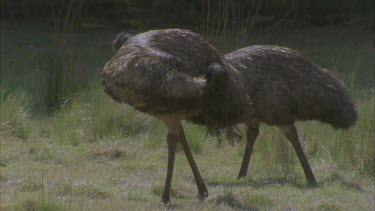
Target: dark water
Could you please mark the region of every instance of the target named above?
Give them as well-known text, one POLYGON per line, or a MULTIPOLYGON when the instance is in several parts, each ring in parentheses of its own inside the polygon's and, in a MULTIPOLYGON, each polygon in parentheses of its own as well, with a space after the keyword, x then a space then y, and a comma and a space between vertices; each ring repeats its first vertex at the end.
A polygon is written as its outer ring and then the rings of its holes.
MULTIPOLYGON (((135 33, 148 30, 144 29, 132 30, 106 24, 90 23, 84 23, 80 28, 73 30, 71 34, 64 35, 63 31, 56 31, 51 25, 39 23, 2 21, 1 68, 1 84, 14 88, 21 88, 37 96, 46 84, 46 72, 54 71, 58 65, 54 64, 60 62, 63 67, 62 71, 70 81, 74 77, 79 77, 76 81, 83 83, 87 80, 97 80, 98 73, 104 64, 111 57, 111 42, 117 33, 126 30, 135 33)), ((220 33, 215 35, 202 32, 203 36, 224 54, 242 47, 257 44, 268 44, 286 46, 300 51, 318 64, 333 71, 350 87, 356 89, 365 89, 374 87, 374 62, 375 55, 373 31, 357 23, 334 26, 318 27, 296 25, 292 24, 265 29, 250 29, 245 33, 220 33)))

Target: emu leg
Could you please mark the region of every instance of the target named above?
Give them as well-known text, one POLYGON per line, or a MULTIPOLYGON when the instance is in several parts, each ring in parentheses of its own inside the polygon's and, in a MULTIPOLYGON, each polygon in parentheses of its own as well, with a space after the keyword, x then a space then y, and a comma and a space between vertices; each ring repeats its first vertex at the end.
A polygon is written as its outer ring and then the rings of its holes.
POLYGON ((206 187, 200 174, 197 166, 193 157, 190 149, 186 140, 186 138, 183 130, 181 126, 180 142, 182 146, 184 152, 191 168, 196 181, 196 183, 198 191, 198 198, 201 199, 207 198, 208 194, 207 188, 206 187))
POLYGON ((293 124, 289 124, 291 125, 287 125, 281 126, 279 127, 283 133, 291 143, 299 159, 304 171, 305 175, 307 181, 310 186, 317 186, 317 182, 313 173, 306 157, 304 153, 299 139, 298 132, 296 128, 293 124))
POLYGON ((163 194, 161 200, 162 203, 166 205, 169 203, 170 203, 170 194, 171 184, 173 172, 175 157, 176 147, 178 139, 178 137, 174 135, 170 134, 167 135, 168 153, 168 157, 167 172, 165 186, 163 194))
POLYGON ((251 156, 253 150, 253 146, 257 137, 259 133, 259 122, 255 122, 254 121, 247 123, 247 131, 246 138, 247 140, 244 153, 242 162, 240 170, 238 175, 238 179, 246 176, 247 174, 249 164, 251 156))

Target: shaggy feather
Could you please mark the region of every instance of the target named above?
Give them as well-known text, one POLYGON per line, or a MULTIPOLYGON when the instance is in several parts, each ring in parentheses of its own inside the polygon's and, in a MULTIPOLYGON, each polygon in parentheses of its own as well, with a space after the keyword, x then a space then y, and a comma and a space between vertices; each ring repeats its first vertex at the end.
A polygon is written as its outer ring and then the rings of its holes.
POLYGON ((342 128, 346 129, 355 124, 357 117, 357 112, 350 96, 341 81, 335 77, 327 70, 319 67, 304 57, 297 51, 282 47, 274 46, 252 46, 246 48, 240 49, 225 55, 225 57, 241 74, 244 79, 247 91, 253 100, 255 109, 254 117, 265 123, 279 125, 290 124, 297 120, 319 120, 329 124, 335 128, 342 128))
POLYGON ((139 110, 161 118, 166 115, 175 115, 188 120, 206 125, 210 131, 217 131, 228 126, 243 122, 250 118, 253 112, 250 99, 246 92, 239 72, 223 58, 221 54, 198 35, 188 30, 172 29, 145 32, 130 38, 123 44, 103 68, 102 75, 102 83, 107 93, 118 102, 130 104, 139 110), (211 77, 210 65, 216 67, 225 72, 224 77, 211 77))

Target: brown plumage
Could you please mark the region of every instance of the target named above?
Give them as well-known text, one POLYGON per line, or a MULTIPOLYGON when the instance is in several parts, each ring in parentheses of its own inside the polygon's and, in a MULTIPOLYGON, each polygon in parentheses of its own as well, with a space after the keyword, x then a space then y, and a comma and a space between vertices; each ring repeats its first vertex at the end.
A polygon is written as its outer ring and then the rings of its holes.
POLYGON ((357 118, 357 114, 353 103, 349 95, 342 82, 336 78, 327 70, 319 67, 304 57, 297 51, 282 47, 274 46, 252 46, 246 48, 240 49, 225 55, 225 59, 229 62, 239 71, 245 82, 246 89, 253 102, 255 113, 247 122, 247 142, 239 176, 242 177, 246 175, 254 142, 259 132, 259 123, 264 123, 278 126, 284 134, 291 142, 299 158, 305 172, 306 177, 310 185, 316 185, 317 183, 301 147, 297 131, 293 123, 298 120, 319 120, 329 124, 333 127, 346 129, 355 124, 357 118))
POLYGON ((187 143, 181 124, 181 120, 188 120, 206 125, 212 132, 244 122, 251 117, 253 110, 251 103, 243 84, 242 78, 236 69, 231 66, 215 48, 210 45, 197 34, 187 30, 173 29, 151 31, 137 35, 128 39, 121 47, 120 43, 125 40, 121 35, 113 42, 115 53, 102 70, 102 84, 107 94, 120 103, 126 103, 141 111, 157 117, 167 125, 168 129, 167 141, 168 145, 168 158, 167 177, 164 192, 162 198, 162 203, 168 203, 176 147, 176 143, 180 142, 193 172, 197 184, 199 197, 207 197, 207 190, 200 175, 187 143))
POLYGON ((247 142, 239 176, 242 177, 246 175, 254 143, 259 132, 259 123, 264 123, 277 126, 291 142, 303 167, 309 185, 316 185, 317 183, 302 148, 294 122, 298 120, 319 120, 329 124, 336 128, 348 128, 354 124, 357 118, 357 114, 351 99, 343 84, 328 71, 319 67, 294 50, 275 46, 254 46, 238 50, 223 56, 198 35, 187 30, 169 29, 150 31, 130 38, 127 34, 119 35, 113 43, 115 54, 102 70, 102 83, 107 93, 118 102, 130 104, 140 111, 153 115, 163 121, 168 127, 167 141, 168 145, 168 161, 167 174, 164 192, 162 198, 162 203, 168 203, 177 141, 181 144, 194 175, 196 182, 199 197, 207 197, 207 191, 187 143, 181 124, 181 120, 187 120, 206 125, 210 131, 217 131, 221 129, 231 127, 239 123, 247 123, 247 142))

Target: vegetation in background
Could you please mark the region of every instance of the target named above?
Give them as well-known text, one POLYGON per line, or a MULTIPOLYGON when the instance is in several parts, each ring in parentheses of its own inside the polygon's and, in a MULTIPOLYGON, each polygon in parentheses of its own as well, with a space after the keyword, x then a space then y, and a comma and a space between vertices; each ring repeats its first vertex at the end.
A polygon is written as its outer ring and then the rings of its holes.
POLYGON ((69 44, 74 38, 72 35, 72 31, 76 28, 79 23, 82 7, 85 1, 85 0, 76 1, 74 0, 63 1, 59 4, 58 11, 53 11, 52 20, 56 38, 55 39, 56 42, 54 48, 49 51, 43 56, 41 58, 39 62, 39 67, 42 73, 44 79, 44 83, 43 91, 46 97, 44 103, 48 112, 53 112, 59 109, 61 104, 68 102, 68 98, 75 94, 80 90, 85 87, 87 81, 83 79, 89 74, 82 66, 83 61, 80 61, 81 55, 74 54, 74 50, 69 48, 69 44))
MULTIPOLYGON (((372 15, 374 6, 374 2, 370 0, 297 0, 201 0, 99 0, 81 1, 74 1, 78 4, 71 10, 82 10, 82 16, 89 18, 100 18, 116 20, 123 20, 119 22, 130 24, 129 19, 142 17, 142 24, 148 24, 151 26, 171 25, 175 24, 192 25, 199 23, 200 14, 207 12, 207 9, 216 14, 219 19, 212 19, 213 23, 222 19, 232 22, 234 27, 239 20, 238 17, 244 20, 258 16, 272 17, 274 22, 281 18, 304 20, 312 24, 316 25, 337 24, 349 20, 353 15, 364 14, 368 17, 373 19, 372 15), (231 13, 238 13, 239 16, 231 16, 231 13)), ((62 4, 68 5, 73 1, 67 0, 19 0, 15 1, 9 0, 3 0, 0 5, 5 17, 14 18, 30 18, 30 17, 42 19, 50 16, 60 9, 62 4)), ((229 28, 231 24, 225 26, 229 28)))

